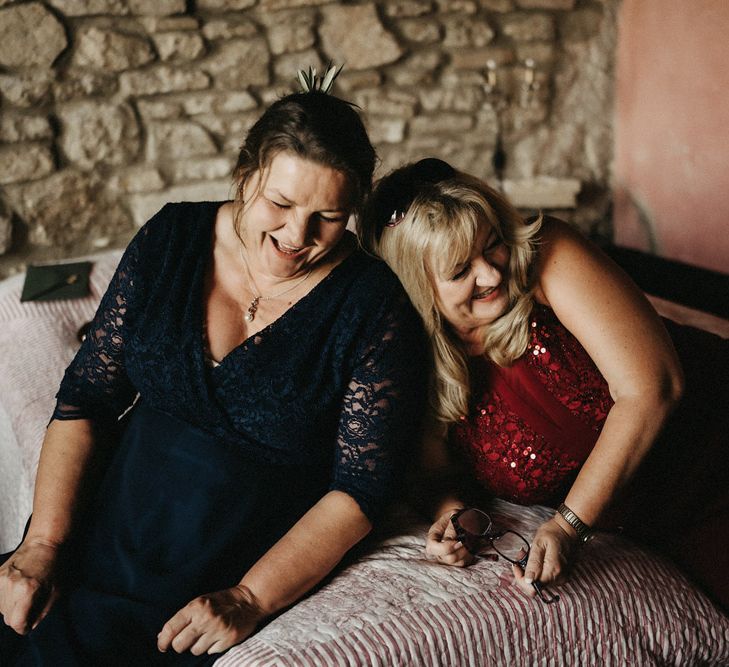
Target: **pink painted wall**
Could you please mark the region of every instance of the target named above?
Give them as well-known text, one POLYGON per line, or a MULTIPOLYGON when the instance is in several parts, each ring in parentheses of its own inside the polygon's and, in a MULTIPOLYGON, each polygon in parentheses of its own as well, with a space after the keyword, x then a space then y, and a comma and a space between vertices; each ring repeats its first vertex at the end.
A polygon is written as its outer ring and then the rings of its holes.
POLYGON ((729 274, 729 2, 725 0, 623 0, 620 12, 616 79, 616 145, 614 175, 615 200, 614 221, 616 243, 729 274))

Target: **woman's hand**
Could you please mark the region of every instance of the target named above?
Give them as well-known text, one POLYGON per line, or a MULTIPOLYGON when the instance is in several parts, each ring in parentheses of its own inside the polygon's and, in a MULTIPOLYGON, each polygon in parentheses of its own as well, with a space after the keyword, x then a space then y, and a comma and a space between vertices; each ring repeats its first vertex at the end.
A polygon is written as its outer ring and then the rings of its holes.
POLYGON ((178 654, 189 650, 194 655, 211 654, 221 652, 242 641, 252 633, 258 623, 264 616, 255 597, 248 588, 239 584, 234 587, 197 597, 176 613, 164 626, 158 636, 158 649, 165 653, 170 647, 178 654))
POLYGON ((59 545, 48 542, 35 540, 30 542, 24 542, 0 568, 0 611, 6 624, 19 634, 25 634, 36 627, 49 612, 58 595, 56 576, 59 545))
POLYGON ((433 523, 428 532, 426 543, 426 554, 442 563, 459 567, 467 566, 474 561, 474 557, 461 542, 457 541, 455 530, 451 522, 451 518, 460 508, 453 508, 444 513, 433 523))
POLYGON ((577 542, 576 536, 568 532, 559 524, 555 518, 551 518, 540 526, 535 535, 530 549, 529 556, 526 566, 523 570, 517 565, 512 566, 516 584, 528 596, 532 597, 537 594, 531 583, 538 581, 543 584, 560 583, 565 580, 572 553, 577 542))

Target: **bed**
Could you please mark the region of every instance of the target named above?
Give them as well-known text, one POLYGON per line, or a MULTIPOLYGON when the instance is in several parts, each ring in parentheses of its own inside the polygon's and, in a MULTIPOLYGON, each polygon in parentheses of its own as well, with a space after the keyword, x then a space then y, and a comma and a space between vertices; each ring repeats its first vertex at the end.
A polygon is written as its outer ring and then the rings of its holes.
MULTIPOLYGON (((448 568, 426 559, 422 550, 427 525, 406 506, 398 506, 388 521, 314 592, 260 628, 256 634, 218 659, 216 667, 335 666, 592 665, 729 665, 729 619, 668 562, 617 535, 601 534, 584 548, 569 582, 559 588, 560 602, 550 605, 523 597, 511 584, 509 569, 504 562, 484 559, 466 569, 448 568)), ((77 300, 19 303, 23 276, 15 276, 0 282, 0 553, 16 546, 31 508, 33 482, 42 438, 62 373, 76 350, 78 328, 90 318, 121 254, 115 251, 95 257, 90 280, 91 296, 77 300)), ((525 508, 497 500, 489 510, 496 520, 530 537, 551 509, 537 506, 525 508)), ((660 308, 673 307, 672 317, 729 336, 726 320, 677 306, 665 300, 653 302, 660 308)))

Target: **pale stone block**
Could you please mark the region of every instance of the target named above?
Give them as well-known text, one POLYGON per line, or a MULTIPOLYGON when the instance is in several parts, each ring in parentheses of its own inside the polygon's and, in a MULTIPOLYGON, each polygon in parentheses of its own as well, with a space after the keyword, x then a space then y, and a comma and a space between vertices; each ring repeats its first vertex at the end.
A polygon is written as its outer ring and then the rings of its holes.
POLYGON ((399 118, 390 118, 371 116, 366 119, 366 125, 370 139, 373 144, 388 143, 395 144, 403 141, 405 132, 406 120, 399 118))
POLYGON ((202 29, 203 36, 208 40, 213 41, 223 39, 229 39, 237 37, 250 38, 258 35, 258 28, 251 20, 240 17, 229 17, 231 18, 209 20, 205 23, 202 29))
POLYGON ((516 44, 516 50, 517 58, 521 63, 528 59, 532 59, 536 64, 550 64, 554 62, 556 58, 556 46, 554 42, 521 42, 516 44))
POLYGON ((53 78, 52 73, 45 71, 32 70, 12 75, 0 74, 0 91, 9 103, 15 106, 26 108, 41 105, 48 102, 53 78))
POLYGON ((154 167, 146 166, 134 166, 117 172, 110 178, 108 186, 109 190, 115 193, 127 194, 134 193, 152 192, 160 190, 165 187, 165 183, 158 169, 154 167))
POLYGON ((537 9, 560 10, 568 10, 573 9, 576 0, 516 0, 517 6, 522 9, 537 9))
POLYGON ((444 57, 440 50, 434 49, 430 51, 421 50, 394 66, 389 73, 392 82, 400 87, 429 85, 437 85, 438 75, 437 71, 443 61, 444 57))
POLYGON ((18 215, 27 225, 29 242, 34 245, 57 248, 70 247, 77 243, 86 244, 92 239, 114 234, 130 227, 129 216, 117 204, 103 197, 102 184, 97 173, 82 174, 69 168, 43 179, 27 184, 5 188, 9 203, 18 215))
MULTIPOLYGON (((222 93, 218 94, 217 99, 215 103, 214 110, 220 113, 229 113, 247 111, 257 108, 258 104, 255 98, 247 92, 243 91, 231 91, 233 92, 222 93)), ((188 113, 192 113, 190 110, 188 113)))
POLYGON ((363 109, 368 116, 373 114, 405 118, 412 118, 418 103, 418 98, 414 95, 401 91, 393 90, 371 89, 364 89, 357 92, 354 97, 354 101, 363 109))
POLYGON ((236 11, 249 8, 255 5, 256 0, 197 0, 196 5, 198 11, 226 11, 224 12, 236 11))
POLYGON ((478 0, 481 8, 492 11, 499 12, 508 12, 514 9, 514 4, 513 0, 478 0))
POLYGON ((518 14, 503 18, 501 24, 503 33, 507 36, 511 37, 517 41, 550 41, 554 39, 555 35, 555 30, 553 18, 550 15, 533 13, 534 14, 518 14))
POLYGON ((138 35, 123 33, 108 29, 101 29, 95 26, 88 26, 79 30, 76 40, 76 47, 72 61, 73 65, 81 67, 118 72, 139 67, 153 61, 155 57, 152 49, 147 39, 138 35))
POLYGON ((267 85, 269 81, 269 70, 270 56, 266 40, 260 37, 245 39, 238 38, 229 40, 221 44, 216 52, 207 57, 202 66, 214 76, 217 85, 224 88, 239 89, 252 85, 267 85))
POLYGON ((260 114, 250 112, 226 115, 216 114, 195 116, 195 121, 199 123, 215 136, 221 144, 221 153, 228 156, 237 156, 241 146, 249 130, 258 119, 260 114))
POLYGON ((125 15, 129 13, 129 9, 126 0, 49 0, 50 4, 66 16, 72 17, 90 15, 125 15))
POLYGON ((197 18, 190 16, 164 16, 160 17, 152 16, 139 17, 138 21, 142 24, 149 33, 176 31, 192 31, 197 30, 199 26, 199 22, 197 18))
POLYGON ((210 84, 210 79, 208 75, 198 69, 190 70, 182 70, 165 65, 161 65, 154 68, 142 71, 124 72, 120 75, 120 87, 123 95, 149 95, 172 92, 198 90, 208 88, 210 84))
POLYGON ((333 2, 331 0, 260 0, 260 9, 263 11, 268 11, 286 9, 292 9, 317 6, 333 2))
POLYGON ((440 78, 440 82, 443 87, 447 89, 451 89, 472 86, 483 86, 486 82, 486 78, 482 71, 473 70, 457 69, 448 68, 443 70, 440 78))
POLYGON ((337 78, 335 86, 345 92, 349 92, 365 88, 373 88, 381 85, 382 77, 380 72, 374 69, 365 71, 348 71, 345 69, 337 78))
POLYGON ((6 112, 0 119, 0 141, 7 142, 34 141, 53 138, 53 131, 47 117, 43 115, 28 115, 10 112, 6 112))
POLYGON ((449 18, 444 21, 445 29, 445 37, 442 45, 448 48, 461 48, 465 47, 474 48, 483 48, 493 40, 495 33, 487 21, 466 17, 460 17, 449 18))
POLYGON ((475 14, 478 10, 478 6, 475 0, 437 0, 438 9, 442 13, 475 14))
POLYGON ((319 54, 315 49, 311 48, 303 52, 282 54, 275 59, 274 70, 276 79, 292 83, 297 91, 301 90, 300 84, 297 77, 297 71, 303 68, 308 69, 309 66, 316 68, 319 72, 323 71, 324 67, 319 54))
POLYGON ((468 130, 473 126, 474 120, 472 116, 463 114, 449 113, 442 113, 432 116, 420 116, 413 118, 410 122, 410 129, 412 133, 422 135, 426 134, 449 133, 456 133, 468 130))
POLYGON ((431 19, 411 19, 398 22, 398 29, 405 38, 410 41, 420 43, 436 42, 441 38, 441 25, 431 19))
POLYGON ((162 61, 188 61, 196 59, 205 52, 205 46, 201 36, 195 32, 187 31, 179 31, 177 32, 167 32, 155 34, 153 40, 158 53, 162 61))
POLYGON ((315 15, 309 11, 289 11, 287 12, 276 12, 266 16, 266 22, 268 26, 268 39, 272 53, 276 55, 302 51, 314 45, 316 38, 314 30, 315 22, 315 15))
POLYGON ((148 159, 155 161, 160 160, 173 160, 182 159, 194 156, 206 156, 216 154, 218 149, 210 134, 198 124, 190 121, 182 120, 164 122, 158 121, 150 123, 147 128, 147 147, 148 159))
POLYGON ((67 40, 64 28, 57 18, 37 1, 0 9, 0 65, 11 68, 20 67, 50 67, 67 45, 67 40))
POLYGON ((150 16, 166 16, 185 13, 186 9, 186 0, 127 0, 130 13, 137 15, 150 16))
POLYGON ((193 115, 215 113, 231 113, 255 109, 258 105, 254 97, 245 91, 235 91, 231 92, 217 92, 195 93, 183 96, 180 100, 185 115, 193 115))
POLYGON ((100 102, 82 101, 61 108, 58 112, 62 125, 62 131, 59 143, 69 160, 83 170, 88 170, 99 164, 116 165, 127 163, 135 158, 139 151, 140 143, 140 133, 134 113, 129 105, 100 102))
POLYGON ((231 157, 223 156, 199 159, 184 160, 173 163, 169 172, 173 183, 178 183, 190 181, 212 181, 225 178, 232 180, 232 171, 234 166, 234 162, 231 157))
POLYGON ((176 186, 154 194, 142 194, 132 195, 127 198, 127 204, 136 225, 140 227, 168 202, 191 201, 211 201, 228 200, 234 196, 234 189, 230 179, 221 179, 212 181, 176 186))
POLYGON ((394 62, 402 55, 403 51, 395 39, 384 27, 380 21, 373 4, 349 6, 332 5, 322 8, 323 20, 319 28, 319 33, 325 53, 337 62, 346 62, 351 69, 366 69, 394 62), (352 30, 353 26, 357 26, 357 30, 352 30))
POLYGON ((384 10, 386 15, 393 18, 408 17, 415 17, 424 15, 432 12, 433 8, 433 2, 429 0, 391 0, 385 3, 384 10))
POLYGON ((55 168, 53 157, 48 146, 41 144, 22 143, 0 148, 0 185, 36 180, 44 177, 53 172, 55 168))
POLYGON ((581 188, 581 180, 570 178, 556 178, 545 176, 538 176, 534 178, 517 180, 505 179, 502 184, 504 193, 516 207, 521 208, 543 209, 576 208, 576 197, 581 188))
POLYGON ((419 95, 422 108, 427 112, 436 111, 474 112, 480 107, 484 98, 484 93, 481 88, 474 86, 469 87, 421 89, 419 95))
MULTIPOLYGON (((498 46, 486 47, 488 48, 459 50, 453 51, 451 55, 451 64, 453 68, 460 69, 477 69, 485 71, 489 60, 493 60, 498 66, 508 65, 514 62, 514 51, 510 48, 498 46)), ((497 77, 500 75, 497 70, 497 77)))
POLYGON ((158 99, 140 99, 136 101, 136 106, 143 119, 148 120, 167 120, 177 118, 183 115, 183 101, 177 97, 171 96, 158 99))

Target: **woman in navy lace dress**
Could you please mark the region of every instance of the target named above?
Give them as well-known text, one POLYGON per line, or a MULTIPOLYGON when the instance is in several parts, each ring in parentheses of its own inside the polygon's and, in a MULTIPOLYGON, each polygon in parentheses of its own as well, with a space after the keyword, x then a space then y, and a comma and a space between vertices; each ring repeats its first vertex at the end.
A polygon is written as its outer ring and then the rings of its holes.
POLYGON ((78 354, 66 372, 41 454, 32 518, 24 541, 0 569, 0 608, 6 625, 23 637, 10 664, 75 665, 205 664, 249 635, 262 620, 294 602, 330 572, 348 550, 368 533, 395 489, 408 438, 415 429, 421 394, 424 345, 418 320, 393 273, 360 251, 345 226, 369 190, 376 156, 359 117, 349 104, 318 91, 290 95, 273 104, 249 132, 235 171, 235 201, 168 204, 140 230, 125 253, 78 354))

